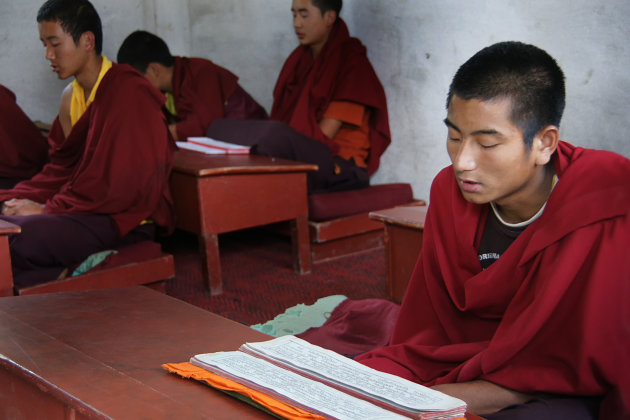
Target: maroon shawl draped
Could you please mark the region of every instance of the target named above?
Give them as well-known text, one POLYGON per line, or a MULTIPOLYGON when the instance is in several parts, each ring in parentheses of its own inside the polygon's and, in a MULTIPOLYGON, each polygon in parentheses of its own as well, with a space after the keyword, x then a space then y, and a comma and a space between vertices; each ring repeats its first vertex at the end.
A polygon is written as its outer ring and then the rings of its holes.
POLYGON ((18 105, 14 93, 0 84, 0 177, 11 178, 29 178, 41 170, 47 160, 48 150, 48 145, 45 137, 18 105))
POLYGON ((0 201, 12 198, 26 198, 45 204, 45 212, 53 214, 69 213, 110 215, 116 224, 120 236, 124 236, 147 218, 170 231, 174 226, 174 212, 169 187, 169 180, 175 146, 168 132, 162 110, 164 96, 154 88, 138 73, 128 66, 114 64, 101 81, 94 102, 90 105, 65 139, 57 118, 50 132, 50 142, 53 146, 49 163, 30 180, 19 183, 11 190, 0 191, 0 201))
POLYGON ((391 142, 385 93, 383 88, 367 57, 365 48, 357 38, 350 37, 346 24, 342 19, 337 19, 326 44, 318 56, 314 60, 309 46, 298 46, 287 59, 280 74, 274 89, 274 100, 270 119, 283 121, 302 134, 328 145, 334 155, 338 147, 322 132, 318 125, 329 105, 333 101, 350 101, 369 107, 372 111, 370 123, 370 151, 367 170, 370 175, 378 169, 380 157, 391 142))
POLYGON ((191 136, 204 136, 211 122, 225 116, 225 104, 237 87, 238 77, 226 69, 221 67, 206 59, 198 58, 175 57, 173 80, 173 94, 178 117, 181 121, 176 124, 178 137, 182 141, 191 136))
POLYGON ((553 159, 559 180, 541 217, 531 224, 496 262, 485 271, 481 270, 475 244, 483 230, 488 206, 475 205, 464 200, 457 186, 452 166, 442 170, 433 183, 422 251, 403 302, 390 345, 360 357, 364 364, 428 385, 484 379, 515 390, 529 393, 539 391, 570 395, 601 395, 611 391, 630 397, 630 217, 630 161, 614 153, 576 148, 562 141, 553 159))

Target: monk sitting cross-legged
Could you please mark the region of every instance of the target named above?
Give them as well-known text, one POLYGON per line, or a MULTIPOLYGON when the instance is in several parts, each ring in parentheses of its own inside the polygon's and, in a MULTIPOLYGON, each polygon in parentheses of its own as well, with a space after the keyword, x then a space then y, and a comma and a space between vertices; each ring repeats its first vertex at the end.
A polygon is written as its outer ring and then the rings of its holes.
POLYGON ((30 180, 19 183, 13 189, 0 191, 2 218, 21 226, 22 233, 10 237, 9 243, 15 285, 22 287, 55 279, 66 268, 77 264, 92 253, 153 237, 158 227, 168 231, 173 228, 174 216, 168 184, 175 147, 169 133, 162 110, 164 96, 131 67, 112 63, 101 54, 102 38, 100 17, 88 0, 49 0, 41 6, 37 18, 40 36, 53 71, 60 79, 75 78, 63 92, 59 112, 51 129, 50 140, 53 149, 48 164, 30 180))
POLYGON ((391 142, 385 92, 366 54, 366 49, 358 39, 350 36, 346 24, 339 16, 342 0, 293 0, 291 9, 294 29, 300 44, 286 60, 273 90, 274 100, 269 121, 231 121, 219 120, 211 125, 208 134, 213 137, 232 142, 253 146, 253 153, 317 164, 320 170, 307 174, 309 193, 358 189, 369 186, 369 177, 377 170, 381 156, 391 142))

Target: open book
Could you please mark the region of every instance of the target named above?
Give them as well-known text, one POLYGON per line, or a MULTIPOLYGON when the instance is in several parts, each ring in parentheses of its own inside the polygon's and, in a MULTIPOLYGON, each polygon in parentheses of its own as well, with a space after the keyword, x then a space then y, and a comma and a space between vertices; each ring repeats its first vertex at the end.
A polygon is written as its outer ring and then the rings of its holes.
POLYGON ((285 336, 268 341, 243 344, 238 351, 200 354, 189 359, 191 364, 270 396, 278 400, 326 418, 343 419, 402 419, 406 418, 427 419, 464 419, 466 406, 463 401, 396 376, 374 370, 355 361, 292 336, 285 336))
POLYGON ((177 146, 181 148, 197 151, 208 154, 250 154, 250 147, 226 142, 206 137, 188 137, 187 142, 177 142, 177 146))

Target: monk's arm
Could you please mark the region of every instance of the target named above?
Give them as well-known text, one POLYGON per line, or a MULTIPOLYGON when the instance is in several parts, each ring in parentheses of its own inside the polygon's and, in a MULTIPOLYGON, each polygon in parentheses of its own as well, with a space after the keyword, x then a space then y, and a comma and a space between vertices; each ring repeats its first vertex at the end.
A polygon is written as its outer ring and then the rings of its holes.
POLYGON ((319 126, 322 131, 329 139, 333 139, 341 127, 343 121, 331 118, 325 117, 319 122, 319 126))
POLYGON ((177 132, 177 125, 175 124, 170 124, 169 123, 168 128, 172 136, 175 141, 179 141, 178 135, 177 132))
POLYGON ((517 404, 521 404, 534 399, 533 395, 521 393, 495 384, 487 381, 479 380, 476 381, 436 385, 431 388, 462 400, 466 402, 468 407, 467 410, 474 414, 482 415, 494 413, 506 407, 517 404))
POLYGON ((58 116, 61 127, 65 137, 67 138, 72 128, 72 124, 70 114, 70 107, 72 95, 72 88, 70 84, 69 84, 62 93, 58 116))

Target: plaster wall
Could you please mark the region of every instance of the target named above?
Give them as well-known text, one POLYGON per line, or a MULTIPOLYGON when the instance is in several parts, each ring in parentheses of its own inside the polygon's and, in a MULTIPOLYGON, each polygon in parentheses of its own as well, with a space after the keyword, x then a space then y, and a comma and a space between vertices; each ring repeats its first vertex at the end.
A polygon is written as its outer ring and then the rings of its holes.
MULTIPOLYGON (((381 160, 381 168, 373 178, 373 183, 411 182, 417 198, 427 198, 431 181, 438 171, 449 163, 445 148, 446 131, 443 125, 445 99, 451 77, 463 62, 484 46, 503 40, 518 40, 539 45, 557 59, 567 76, 567 106, 561 128, 561 137, 579 146, 608 149, 630 157, 630 143, 621 136, 630 130, 630 120, 625 116, 630 108, 630 74, 630 27, 626 24, 630 14, 630 2, 623 0, 596 2, 584 0, 532 0, 525 2, 514 0, 346 0, 341 15, 347 22, 351 33, 362 40, 387 93, 393 142, 381 160)), ((105 54, 114 60, 119 45, 127 34, 136 29, 144 29, 157 33, 167 41, 173 54, 206 57, 236 73, 241 83, 268 111, 271 107, 273 86, 284 60, 297 43, 293 33, 289 0, 92 0, 103 21, 105 54)), ((50 71, 38 36, 35 16, 42 0, 5 0, 0 3, 0 81, 16 93, 20 104, 31 118, 51 122, 57 111, 59 96, 67 81, 58 81, 50 71)))

